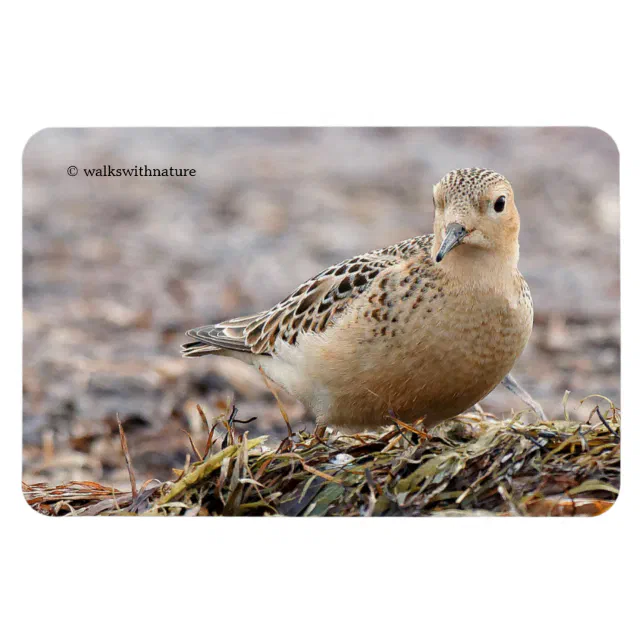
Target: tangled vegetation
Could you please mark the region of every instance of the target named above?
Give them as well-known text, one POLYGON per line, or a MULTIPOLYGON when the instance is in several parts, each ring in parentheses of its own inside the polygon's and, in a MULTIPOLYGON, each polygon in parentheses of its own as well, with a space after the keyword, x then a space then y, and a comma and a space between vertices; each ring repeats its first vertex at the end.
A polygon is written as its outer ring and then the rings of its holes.
POLYGON ((586 422, 571 422, 564 408, 564 420, 525 423, 526 412, 504 421, 480 410, 456 417, 428 431, 419 423, 411 426, 396 420, 386 433, 366 433, 349 436, 331 433, 321 440, 310 434, 293 432, 285 416, 289 434, 274 450, 265 446, 265 437, 251 439, 237 428, 236 411, 209 423, 199 407, 208 441, 203 456, 192 443, 193 456, 187 455, 185 468, 174 471, 175 481, 148 481, 137 489, 125 438, 121 428, 123 449, 133 488, 127 493, 86 480, 53 487, 43 484, 23 485, 27 502, 39 512, 50 515, 199 515, 370 516, 483 515, 552 516, 597 515, 607 510, 618 496, 620 468, 620 413, 609 400, 603 399, 609 405, 605 416, 596 405, 586 422))

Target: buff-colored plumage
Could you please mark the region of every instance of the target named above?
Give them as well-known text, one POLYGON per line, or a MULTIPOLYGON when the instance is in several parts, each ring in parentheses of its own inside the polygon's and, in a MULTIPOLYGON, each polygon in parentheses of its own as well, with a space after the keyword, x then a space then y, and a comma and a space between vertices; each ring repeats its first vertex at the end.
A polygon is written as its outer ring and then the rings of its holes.
POLYGON ((291 295, 268 311, 187 331, 195 341, 184 345, 184 355, 191 357, 210 354, 232 356, 258 367, 312 410, 320 427, 331 426, 348 432, 387 424, 393 415, 410 423, 422 418, 430 425, 465 411, 495 388, 508 374, 527 343, 532 327, 533 311, 529 288, 517 268, 519 252, 519 216, 509 181, 491 170, 466 169, 450 172, 434 188, 435 215, 434 234, 421 236, 338 263, 306 282, 291 295))

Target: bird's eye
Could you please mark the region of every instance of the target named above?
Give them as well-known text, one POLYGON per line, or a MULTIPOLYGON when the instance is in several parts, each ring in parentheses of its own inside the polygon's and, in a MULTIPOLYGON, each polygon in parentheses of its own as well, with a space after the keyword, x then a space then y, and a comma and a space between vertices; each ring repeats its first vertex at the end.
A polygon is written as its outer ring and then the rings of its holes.
POLYGON ((494 206, 494 208, 495 212, 499 213, 503 212, 503 211, 505 207, 505 203, 506 199, 505 196, 501 196, 495 201, 494 206))

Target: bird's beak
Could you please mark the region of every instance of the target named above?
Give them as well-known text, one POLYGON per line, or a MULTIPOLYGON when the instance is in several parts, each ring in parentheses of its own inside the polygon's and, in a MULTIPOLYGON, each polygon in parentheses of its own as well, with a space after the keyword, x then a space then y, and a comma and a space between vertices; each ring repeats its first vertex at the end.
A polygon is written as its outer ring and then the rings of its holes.
POLYGON ((454 248, 459 245, 466 236, 468 234, 466 229, 463 225, 456 223, 449 223, 446 228, 446 233, 436 257, 436 262, 440 262, 445 256, 449 252, 454 248))

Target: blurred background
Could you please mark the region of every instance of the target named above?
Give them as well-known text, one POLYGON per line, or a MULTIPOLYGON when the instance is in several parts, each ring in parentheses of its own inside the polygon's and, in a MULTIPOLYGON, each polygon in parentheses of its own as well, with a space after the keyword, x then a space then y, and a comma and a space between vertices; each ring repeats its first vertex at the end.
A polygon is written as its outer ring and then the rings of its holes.
MULTIPOLYGON (((258 373, 238 361, 220 358, 182 359, 179 350, 187 328, 268 308, 318 271, 339 260, 432 230, 432 185, 454 167, 488 166, 511 180, 522 219, 520 268, 530 285, 535 305, 535 327, 530 343, 512 373, 551 416, 561 417, 564 391, 572 390, 568 408, 572 416, 587 417, 592 404, 576 409, 581 398, 599 392, 619 404, 620 341, 618 151, 608 135, 591 128, 283 128, 213 129, 48 129, 31 137, 24 151, 24 478, 25 482, 91 480, 129 489, 115 415, 121 415, 138 481, 171 478, 171 467, 183 467, 190 446, 187 431, 198 447, 206 441, 195 406, 200 403, 210 419, 222 413, 231 399, 239 408, 239 419, 258 418, 243 427, 253 435, 268 433, 278 442, 287 432, 278 408, 258 373), (86 177, 83 170, 110 164, 114 168, 150 167, 195 169, 195 177, 86 177), (66 173, 70 164, 79 168, 77 177, 66 173)), ((481 403, 485 410, 504 416, 524 407, 521 401, 500 387, 481 403)), ((313 426, 298 402, 282 394, 293 427, 313 426)))

